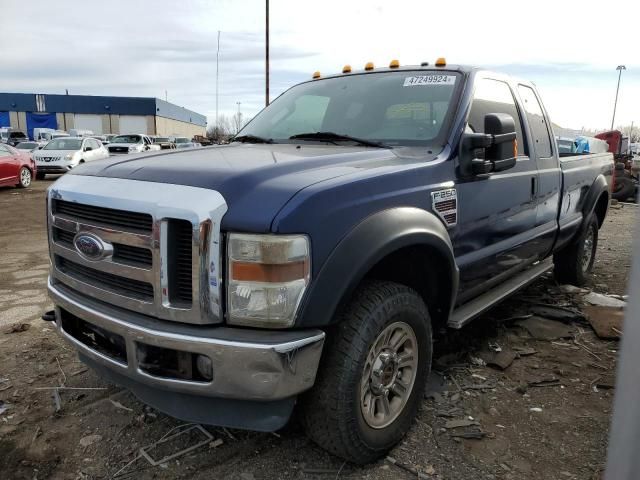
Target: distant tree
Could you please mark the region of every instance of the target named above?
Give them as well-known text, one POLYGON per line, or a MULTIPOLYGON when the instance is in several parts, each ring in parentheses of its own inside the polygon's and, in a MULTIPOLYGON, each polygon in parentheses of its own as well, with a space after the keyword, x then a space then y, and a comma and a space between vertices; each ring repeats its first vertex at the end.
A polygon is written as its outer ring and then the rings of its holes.
POLYGON ((242 113, 239 111, 233 115, 232 119, 232 123, 234 131, 234 134, 237 134, 242 128, 244 126, 243 117, 242 113))
POLYGON ((222 142, 227 141, 234 132, 232 128, 232 122, 223 114, 219 115, 217 124, 214 124, 208 127, 207 132, 207 137, 214 141, 218 143, 222 142))

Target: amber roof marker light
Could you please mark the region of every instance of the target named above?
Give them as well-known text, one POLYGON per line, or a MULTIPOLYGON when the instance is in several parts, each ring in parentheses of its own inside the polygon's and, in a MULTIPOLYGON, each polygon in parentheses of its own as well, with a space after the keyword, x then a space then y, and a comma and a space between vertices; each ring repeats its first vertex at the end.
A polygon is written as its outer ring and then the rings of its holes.
POLYGON ((321 75, 320 71, 316 71, 312 74, 312 78, 315 79, 317 79, 321 77, 321 75))
POLYGON ((374 63, 372 62, 367 62, 364 67, 365 71, 370 71, 374 69, 374 63))
POLYGON ((443 57, 439 57, 436 61, 435 63, 436 67, 442 67, 446 66, 447 63, 445 58, 443 57))
POLYGON ((350 65, 345 65, 342 70, 342 73, 351 73, 352 70, 350 65))
POLYGON ((399 68, 400 64, 399 60, 395 59, 391 60, 391 61, 389 65, 389 68, 399 68))

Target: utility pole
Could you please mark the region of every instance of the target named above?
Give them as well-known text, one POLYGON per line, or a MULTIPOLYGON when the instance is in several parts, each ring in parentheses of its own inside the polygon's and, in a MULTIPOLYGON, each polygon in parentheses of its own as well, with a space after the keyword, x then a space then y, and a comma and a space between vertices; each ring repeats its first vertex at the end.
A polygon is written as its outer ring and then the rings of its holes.
POLYGON ((611 125, 611 130, 615 129, 614 128, 614 125, 616 112, 618 97, 622 71, 627 69, 625 65, 620 65, 615 68, 619 71, 619 76, 617 86, 615 99, 614 106, 613 115, 611 125))
POLYGON ((265 92, 265 106, 269 105, 269 60, 269 0, 266 0, 266 39, 265 46, 266 44, 265 59, 266 63, 265 92))
POLYGON ((216 130, 219 126, 218 107, 218 94, 219 88, 218 90, 219 78, 219 62, 220 40, 220 32, 218 29, 217 40, 216 65, 216 103, 215 126, 216 130))

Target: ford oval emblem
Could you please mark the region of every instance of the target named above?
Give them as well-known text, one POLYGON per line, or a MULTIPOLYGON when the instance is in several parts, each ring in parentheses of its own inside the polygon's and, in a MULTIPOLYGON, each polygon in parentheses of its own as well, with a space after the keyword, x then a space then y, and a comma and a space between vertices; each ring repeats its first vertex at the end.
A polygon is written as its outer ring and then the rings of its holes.
POLYGON ((104 242, 99 238, 91 234, 83 233, 78 233, 74 239, 74 245, 77 252, 86 259, 94 261, 99 260, 112 253, 112 249, 111 245, 104 242))

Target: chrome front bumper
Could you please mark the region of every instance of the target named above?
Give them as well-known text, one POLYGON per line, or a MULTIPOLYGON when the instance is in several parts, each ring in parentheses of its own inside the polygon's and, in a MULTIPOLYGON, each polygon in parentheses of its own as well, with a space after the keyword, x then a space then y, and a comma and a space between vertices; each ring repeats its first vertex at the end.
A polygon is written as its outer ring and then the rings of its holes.
POLYGON ((137 383, 161 390, 205 397, 262 401, 274 401, 294 396, 310 388, 314 383, 325 335, 321 330, 287 331, 253 330, 224 327, 204 327, 157 320, 143 315, 112 307, 78 294, 59 283, 53 283, 50 278, 48 284, 49 294, 56 306, 56 327, 59 333, 83 355, 100 365, 137 383), (137 349, 138 343, 147 345, 208 356, 213 362, 213 379, 208 382, 153 376, 141 369, 137 349), (118 361, 82 343, 63 328, 61 319, 63 310, 88 323, 124 338, 126 349, 126 363, 118 361))

